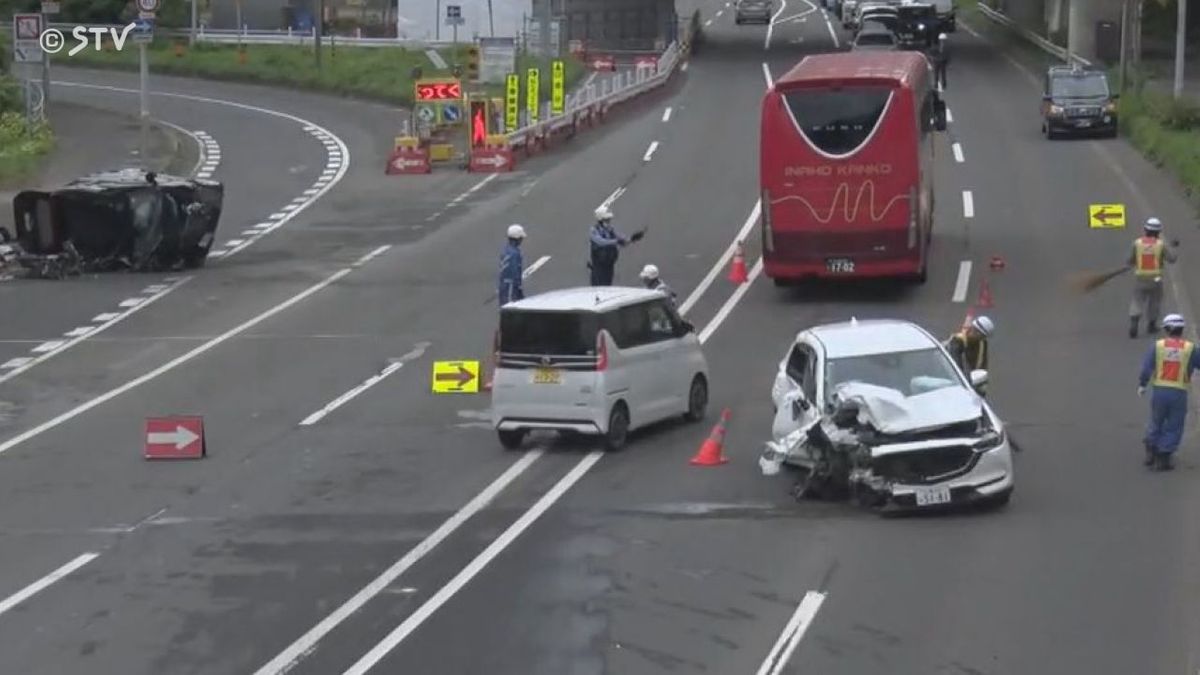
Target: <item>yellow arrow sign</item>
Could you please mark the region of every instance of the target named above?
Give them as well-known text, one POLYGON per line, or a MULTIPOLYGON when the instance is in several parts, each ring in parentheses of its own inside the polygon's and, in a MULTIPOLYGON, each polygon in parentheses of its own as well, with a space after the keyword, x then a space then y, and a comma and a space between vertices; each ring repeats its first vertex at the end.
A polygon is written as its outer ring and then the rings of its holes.
POLYGON ((480 366, 478 361, 435 361, 433 364, 432 389, 434 393, 477 393, 479 389, 479 374, 480 366))
POLYGON ((1121 204, 1090 204, 1089 209, 1089 227, 1095 229, 1103 229, 1124 228, 1126 224, 1125 206, 1121 204))

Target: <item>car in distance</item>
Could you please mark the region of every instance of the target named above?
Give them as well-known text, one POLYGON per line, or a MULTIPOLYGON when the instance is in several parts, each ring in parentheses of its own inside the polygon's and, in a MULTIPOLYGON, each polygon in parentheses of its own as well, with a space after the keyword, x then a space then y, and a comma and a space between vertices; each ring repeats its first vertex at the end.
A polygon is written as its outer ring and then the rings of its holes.
POLYGON ((870 26, 864 28, 858 32, 851 47, 851 51, 894 51, 899 49, 899 42, 895 34, 886 28, 870 26))
POLYGON ((1111 91, 1106 74, 1103 70, 1073 66, 1051 66, 1046 72, 1041 110, 1042 118, 1042 133, 1049 139, 1068 134, 1087 134, 1098 133, 1114 138, 1118 132, 1118 117, 1117 102, 1120 94, 1111 91))
POLYGON ((503 305, 500 312, 500 325, 496 335, 496 359, 492 393, 492 421, 502 445, 509 450, 519 447, 530 430, 551 430, 602 436, 607 449, 616 450, 625 444, 630 431, 677 416, 698 422, 704 417, 708 399, 708 367, 693 326, 679 316, 667 297, 660 291, 643 288, 617 287, 581 287, 547 292, 503 305))
POLYGON ((735 23, 739 25, 750 22, 770 24, 773 11, 773 2, 770 0, 737 0, 735 7, 735 23))
MULTIPOLYGON (((857 417, 873 417, 888 429, 869 434, 868 451, 855 459, 862 463, 849 476, 876 507, 906 508, 966 503, 1007 503, 1014 486, 1012 446, 1004 424, 977 390, 987 383, 987 371, 962 372, 939 341, 918 325, 902 320, 855 320, 817 326, 799 333, 781 361, 770 393, 778 416, 784 406, 799 399, 810 422, 820 415, 835 416, 840 397, 856 396, 866 411, 857 417)), ((786 461, 805 469, 806 454, 800 453, 786 461)))

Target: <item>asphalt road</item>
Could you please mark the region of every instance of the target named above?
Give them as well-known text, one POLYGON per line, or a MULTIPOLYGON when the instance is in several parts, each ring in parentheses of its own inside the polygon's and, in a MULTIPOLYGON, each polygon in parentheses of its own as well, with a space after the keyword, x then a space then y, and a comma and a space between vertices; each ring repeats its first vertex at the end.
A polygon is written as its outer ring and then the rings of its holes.
MULTIPOLYGON (((481 177, 460 175, 382 179, 386 111, 303 95, 195 82, 187 93, 255 102, 310 119, 345 140, 351 157, 347 177, 289 224, 237 255, 217 261, 155 304, 0 386, 0 672, 249 673, 338 673, 360 663, 376 672, 473 673, 1185 673, 1195 672, 1197 538, 1188 518, 1197 505, 1195 459, 1186 452, 1172 475, 1147 474, 1140 465, 1139 437, 1147 403, 1134 395, 1136 368, 1147 341, 1124 338, 1126 290, 1119 281, 1083 300, 1065 293, 1065 274, 1119 262, 1134 231, 1088 230, 1086 204, 1124 201, 1135 225, 1152 205, 1183 243, 1176 288, 1195 288, 1185 252, 1200 245, 1186 206, 1165 181, 1120 141, 1044 142, 1037 133, 1036 88, 1013 61, 969 33, 957 33, 949 103, 954 121, 938 147, 935 256, 926 285, 777 289, 761 278, 737 292, 724 278, 728 247, 751 217, 757 194, 757 118, 765 71, 778 75, 806 53, 834 48, 830 28, 805 2, 788 2, 772 29, 734 25, 727 6, 707 5, 708 41, 676 83, 605 126, 447 206, 481 177), (1022 443, 1015 500, 1004 510, 883 521, 845 504, 794 503, 786 477, 761 477, 755 462, 770 429, 769 381, 793 334, 808 325, 851 317, 907 317, 941 333, 957 327, 994 254, 1008 265, 989 279, 997 323, 991 400, 1022 443), (622 187, 612 206, 623 229, 651 226, 646 240, 622 254, 618 279, 629 284, 646 261, 658 264, 704 337, 713 379, 712 406, 732 410, 727 466, 702 470, 686 464, 711 425, 667 426, 643 434, 622 454, 598 456, 585 444, 503 453, 486 423, 487 396, 429 394, 431 360, 484 357, 494 328, 493 277, 504 225, 526 225, 527 292, 582 283, 588 214, 622 187), (204 414, 211 456, 197 463, 148 463, 140 458, 142 417, 175 412, 204 414), (825 594, 787 667, 758 670, 808 592, 825 594), (10 609, 4 600, 85 553, 80 567, 10 609), (972 262, 968 292, 955 300, 962 261, 972 262)), ((231 171, 233 147, 256 141, 204 118, 231 171)), ((747 259, 758 260, 757 230, 749 229, 747 259)), ((1173 293, 1169 306, 1195 316, 1185 297, 1173 293)))

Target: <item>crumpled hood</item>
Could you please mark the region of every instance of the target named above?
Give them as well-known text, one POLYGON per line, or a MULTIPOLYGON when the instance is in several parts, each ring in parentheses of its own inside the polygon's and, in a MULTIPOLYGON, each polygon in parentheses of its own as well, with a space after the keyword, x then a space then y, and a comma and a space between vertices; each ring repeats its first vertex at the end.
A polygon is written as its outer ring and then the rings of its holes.
POLYGON ((982 401, 976 393, 958 385, 942 387, 909 397, 894 389, 856 382, 848 382, 835 387, 834 394, 840 400, 856 403, 859 409, 858 416, 859 424, 869 424, 882 434, 897 434, 930 430, 979 418, 983 413, 982 401))

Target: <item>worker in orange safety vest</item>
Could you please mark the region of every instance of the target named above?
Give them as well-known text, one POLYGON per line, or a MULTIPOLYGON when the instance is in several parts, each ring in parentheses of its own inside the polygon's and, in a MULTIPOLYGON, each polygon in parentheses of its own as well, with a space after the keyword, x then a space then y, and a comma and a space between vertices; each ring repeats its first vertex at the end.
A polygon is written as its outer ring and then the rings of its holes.
POLYGON ((1159 470, 1173 470, 1172 458, 1182 440, 1188 409, 1188 392, 1192 373, 1200 368, 1200 355, 1194 343, 1182 337, 1185 326, 1185 319, 1177 314, 1170 314, 1162 321, 1167 337, 1156 341, 1144 357, 1138 383, 1138 395, 1144 395, 1147 384, 1152 386, 1151 405, 1151 417, 1144 440, 1146 466, 1159 470))
MULTIPOLYGON (((1131 338, 1137 338, 1141 316, 1146 315, 1147 334, 1157 333, 1157 321, 1163 294, 1162 276, 1164 271, 1164 263, 1173 263, 1177 260, 1175 253, 1167 247, 1161 239, 1162 223, 1158 218, 1151 217, 1145 223, 1143 236, 1134 241, 1126 263, 1134 269, 1135 277, 1133 295, 1129 312, 1130 319, 1129 334, 1131 338)), ((1178 242, 1173 242, 1171 246, 1176 246, 1178 242)))

